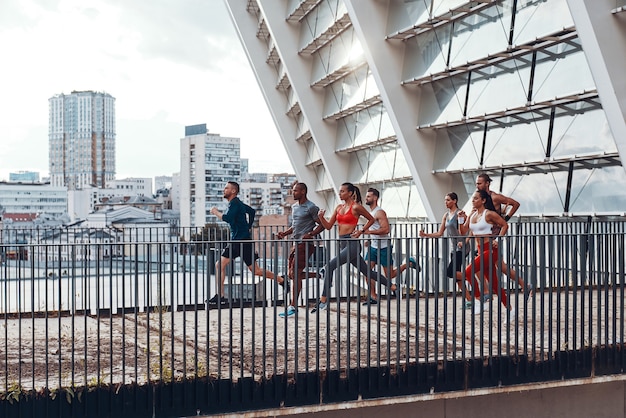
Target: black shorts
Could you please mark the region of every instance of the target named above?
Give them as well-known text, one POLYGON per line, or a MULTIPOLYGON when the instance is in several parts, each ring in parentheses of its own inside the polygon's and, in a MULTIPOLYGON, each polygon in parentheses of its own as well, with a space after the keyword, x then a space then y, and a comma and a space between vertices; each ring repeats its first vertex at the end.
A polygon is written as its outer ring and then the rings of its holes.
POLYGON ((463 269, 463 261, 465 254, 463 250, 458 249, 450 254, 450 262, 447 268, 447 277, 451 278, 455 278, 455 271, 460 273, 463 269))
POLYGON ((258 253, 254 252, 254 242, 234 242, 227 245, 222 252, 221 256, 232 260, 238 257, 241 257, 246 265, 250 266, 259 258, 258 253))

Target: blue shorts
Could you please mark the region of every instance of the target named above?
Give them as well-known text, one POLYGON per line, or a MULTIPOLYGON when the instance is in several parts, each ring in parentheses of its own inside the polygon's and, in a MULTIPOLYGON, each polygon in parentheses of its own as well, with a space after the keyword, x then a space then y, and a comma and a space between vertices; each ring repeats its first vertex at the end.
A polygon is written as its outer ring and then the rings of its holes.
POLYGON ((388 246, 380 249, 374 248, 370 246, 366 255, 365 258, 367 261, 382 265, 384 267, 393 266, 393 259, 392 257, 393 251, 392 247, 388 246))

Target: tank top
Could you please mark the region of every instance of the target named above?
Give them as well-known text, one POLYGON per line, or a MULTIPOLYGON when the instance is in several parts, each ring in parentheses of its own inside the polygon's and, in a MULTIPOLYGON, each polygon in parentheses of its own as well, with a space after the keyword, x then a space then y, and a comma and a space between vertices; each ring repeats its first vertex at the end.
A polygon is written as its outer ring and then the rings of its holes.
POLYGON ((358 219, 353 215, 352 210, 353 202, 350 206, 348 210, 345 214, 343 214, 339 211, 337 211, 337 214, 336 219, 339 224, 356 225, 358 224, 358 219))
MULTIPOLYGON (((371 234, 370 236, 371 244, 370 244, 372 248, 381 249, 388 247, 389 243, 389 234, 381 235, 377 235, 371 234)), ((380 229, 380 225, 377 219, 369 228, 370 231, 375 231, 380 229)), ((380 210, 382 210, 381 206, 377 206, 369 213, 375 218, 376 213, 380 210)))
MULTIPOLYGON (((499 235, 501 230, 501 227, 498 225, 493 225, 492 230, 492 234, 495 235, 499 235)), ((495 208, 497 213, 504 218, 503 214, 501 212, 502 207, 499 205, 496 206, 494 202, 494 206, 495 208)), ((491 191, 489 191, 490 198, 491 196, 493 202, 493 198, 492 196, 493 192, 491 191)))
MULTIPOLYGON (((487 222, 485 218, 487 211, 488 210, 484 210, 481 216, 479 216, 478 220, 474 223, 470 221, 469 226, 474 236, 487 236, 492 235, 492 225, 487 222)), ((472 215, 475 216, 477 215, 472 215)))
POLYGON ((451 250, 454 251, 458 248, 458 244, 459 242, 463 243, 465 241, 465 237, 460 233, 459 229, 458 216, 459 210, 457 209, 451 217, 448 211, 444 214, 446 215, 445 230, 445 236, 451 238, 449 241, 450 243, 451 250))

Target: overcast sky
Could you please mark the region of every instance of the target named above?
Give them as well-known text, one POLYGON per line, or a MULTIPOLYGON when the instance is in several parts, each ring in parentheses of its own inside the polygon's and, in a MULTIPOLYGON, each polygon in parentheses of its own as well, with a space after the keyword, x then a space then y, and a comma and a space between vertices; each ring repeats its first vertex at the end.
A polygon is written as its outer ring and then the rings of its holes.
POLYGON ((206 123, 210 132, 241 139, 241 156, 250 160, 250 170, 254 172, 293 171, 254 76, 222 0, 0 0, 0 50, 2 54, 0 81, 0 178, 8 180, 8 173, 21 170, 39 171, 42 176, 48 174, 48 99, 56 94, 80 90, 104 91, 116 98, 117 136, 116 140, 117 178, 168 175, 179 171, 179 143, 186 125, 206 123))

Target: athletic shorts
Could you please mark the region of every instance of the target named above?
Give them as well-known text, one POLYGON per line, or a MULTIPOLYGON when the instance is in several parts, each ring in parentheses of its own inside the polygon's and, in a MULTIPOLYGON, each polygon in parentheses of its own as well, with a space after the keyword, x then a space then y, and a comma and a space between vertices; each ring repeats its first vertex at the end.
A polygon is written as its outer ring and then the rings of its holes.
POLYGON ((228 244, 224 249, 221 254, 221 256, 232 260, 238 257, 241 257, 246 265, 250 266, 259 258, 258 254, 254 250, 254 242, 234 242, 228 244))
POLYGON ((463 263, 465 255, 463 250, 459 249, 454 252, 452 252, 450 258, 450 262, 447 268, 447 277, 454 278, 455 276, 454 272, 461 272, 463 269, 463 263))
POLYGON ((295 277, 296 267, 296 261, 298 265, 297 270, 298 272, 302 272, 308 268, 309 261, 310 257, 315 251, 315 245, 310 241, 296 243, 291 249, 288 260, 288 273, 289 277, 293 279, 295 277))
POLYGON ((392 258, 393 251, 392 247, 388 246, 384 248, 378 249, 370 246, 365 258, 367 261, 382 265, 384 267, 393 266, 393 256, 392 258))

